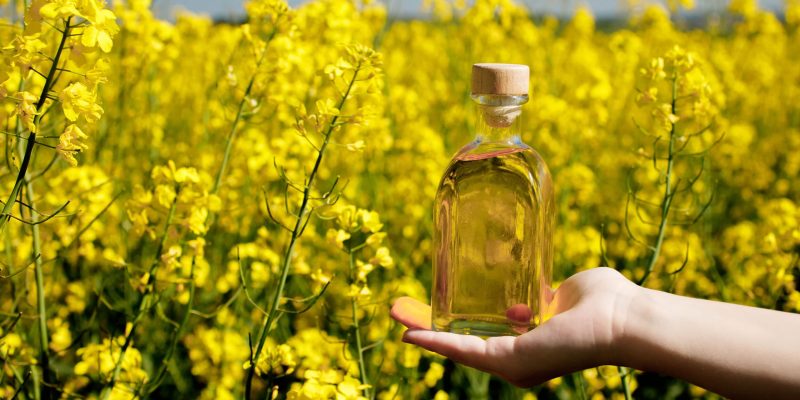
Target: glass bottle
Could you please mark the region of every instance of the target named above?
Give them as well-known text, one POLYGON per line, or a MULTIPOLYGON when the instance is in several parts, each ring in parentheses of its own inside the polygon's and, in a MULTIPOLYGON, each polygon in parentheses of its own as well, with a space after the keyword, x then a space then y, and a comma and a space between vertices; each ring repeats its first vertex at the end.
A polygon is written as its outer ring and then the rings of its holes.
POLYGON ((432 308, 433 330, 485 336, 517 335, 532 329, 541 321, 548 297, 551 277, 555 212, 553 186, 549 170, 538 153, 519 139, 521 106, 528 101, 529 70, 525 65, 503 64, 474 64, 472 71, 472 98, 477 104, 478 114, 475 139, 457 152, 444 173, 435 198, 432 308))

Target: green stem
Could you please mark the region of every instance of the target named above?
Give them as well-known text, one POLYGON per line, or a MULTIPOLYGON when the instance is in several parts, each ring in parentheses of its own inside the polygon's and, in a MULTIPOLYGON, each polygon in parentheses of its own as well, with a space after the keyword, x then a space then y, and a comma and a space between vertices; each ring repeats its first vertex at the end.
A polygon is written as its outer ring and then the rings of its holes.
MULTIPOLYGON (((303 198, 296 219, 294 228, 281 265, 281 273, 277 288, 273 297, 267 317, 259 333, 256 351, 252 356, 245 384, 245 399, 250 399, 252 390, 252 382, 255 372, 255 368, 272 324, 277 314, 279 303, 283 293, 290 268, 291 261, 296 243, 300 235, 303 225, 303 220, 306 216, 306 211, 310 197, 310 192, 321 163, 331 135, 339 117, 334 115, 325 133, 323 142, 320 148, 313 168, 310 173, 303 194, 303 198)), ((338 104, 337 109, 341 110, 355 82, 360 68, 360 64, 356 69, 353 76, 348 85, 347 89, 338 104)))
MULTIPOLYGON (((254 83, 256 73, 254 73, 247 86, 243 97, 239 104, 236 115, 228 135, 224 154, 222 162, 217 174, 214 185, 212 189, 212 194, 218 193, 224 175, 228 164, 234 140, 238 131, 238 125, 240 121, 246 104, 254 83)), ((256 69, 260 66, 263 56, 262 57, 257 64, 256 69)))
MULTIPOLYGON (((25 151, 14 186, 0 214, 0 231, 4 228, 6 223, 10 218, 10 214, 13 208, 14 203, 23 184, 25 179, 36 141, 36 129, 35 129, 28 135, 25 151)), ((70 18, 66 18, 65 24, 60 43, 45 81, 42 91, 36 104, 36 108, 37 114, 34 118, 34 126, 37 130, 41 120, 41 111, 47 99, 47 95, 52 87, 60 58, 70 31, 70 18)))
POLYGON ((171 343, 163 360, 159 369, 154 376, 155 377, 150 385, 145 391, 146 395, 153 393, 159 386, 177 346, 181 333, 187 324, 190 318, 195 292, 195 283, 194 279, 195 265, 195 260, 193 257, 190 274, 189 297, 187 307, 179 326, 173 332, 171 343))
POLYGON ((211 194, 217 194, 226 170, 233 144, 238 131, 238 125, 242 117, 243 112, 253 87, 258 70, 262 64, 267 53, 267 47, 277 33, 277 28, 275 28, 268 37, 265 42, 265 46, 256 64, 255 70, 249 81, 244 94, 239 104, 236 115, 228 135, 222 162, 217 174, 214 185, 211 194))
MULTIPOLYGON (((643 285, 653 270, 658 260, 665 235, 668 220, 669 210, 672 202, 673 194, 671 188, 671 182, 674 159, 674 146, 675 124, 672 124, 670 132, 665 187, 664 194, 661 205, 661 218, 655 246, 653 252, 643 276, 636 284, 643 285)), ((677 77, 673 75, 672 84, 672 90, 671 113, 676 114, 676 105, 677 77)))
MULTIPOLYGON (((36 289, 39 337, 40 353, 39 357, 42 370, 42 378, 43 382, 53 384, 54 382, 49 363, 49 346, 47 324, 46 326, 47 319, 44 280, 42 267, 41 248, 41 240, 38 221, 40 216, 33 210, 35 207, 33 186, 31 182, 26 179, 26 185, 25 196, 28 203, 32 209, 30 213, 31 227, 32 231, 34 266, 36 289)), ((52 398, 53 393, 49 386, 45 385, 43 390, 45 398, 52 398)))
POLYGON ((17 398, 24 388, 25 385, 32 374, 32 372, 30 369, 28 373, 27 373, 19 384, 12 397, 10 398, 13 400, 17 398))
MULTIPOLYGON (((238 132, 238 127, 243 115, 244 110, 253 88, 256 76, 266 56, 268 46, 277 33, 277 28, 275 28, 268 37, 265 42, 265 47, 258 60, 253 74, 250 78, 243 96, 238 106, 236 114, 227 138, 222 162, 216 176, 211 192, 215 196, 220 190, 230 157, 232 150, 233 144, 238 132)), ((215 212, 209 212, 205 222, 207 227, 213 225, 215 218, 215 212)))
MULTIPOLYGON (((363 354, 364 350, 362 345, 357 303, 358 301, 358 296, 357 294, 351 298, 351 302, 353 318, 353 325, 356 341, 356 348, 358 355, 361 383, 368 387, 364 389, 365 398, 371 398, 370 393, 368 376, 367 375, 363 354)), ((350 282, 352 285, 355 281, 355 276, 354 253, 351 248, 349 252, 350 282)))
POLYGON ((150 307, 150 299, 155 289, 155 276, 159 262, 160 257, 167 238, 169 227, 173 220, 177 202, 180 192, 179 187, 176 191, 175 197, 170 207, 159 246, 157 248, 154 260, 150 267, 148 280, 144 295, 140 299, 138 306, 138 311, 132 323, 131 327, 119 352, 118 358, 115 363, 115 367, 111 379, 104 389, 101 395, 101 400, 107 400, 112 392, 121 371, 122 362, 129 347, 133 337, 136 328, 139 322, 144 315, 146 310, 150 307))
MULTIPOLYGON (((578 371, 573 374, 574 379, 577 384, 577 388, 576 389, 578 392, 580 400, 586 400, 586 388, 585 381, 583 375, 583 371, 578 371)), ((624 386, 627 383, 623 383, 624 386)))
MULTIPOLYGON (((659 258, 666 231, 670 207, 674 196, 671 186, 672 172, 674 160, 675 123, 671 125, 668 149, 667 166, 664 195, 661 204, 661 219, 655 245, 653 249, 653 253, 648 263, 646 270, 642 277, 637 283, 640 286, 644 284, 649 276, 652 272, 659 258)), ((618 367, 626 400, 632 399, 628 381, 629 369, 622 367, 618 367)), ((677 75, 673 75, 672 80, 671 107, 671 114, 676 115, 677 83, 677 75)))
POLYGON ((623 389, 626 400, 632 399, 632 395, 629 383, 628 382, 628 375, 630 374, 630 370, 624 367, 618 366, 618 372, 620 376, 623 389))

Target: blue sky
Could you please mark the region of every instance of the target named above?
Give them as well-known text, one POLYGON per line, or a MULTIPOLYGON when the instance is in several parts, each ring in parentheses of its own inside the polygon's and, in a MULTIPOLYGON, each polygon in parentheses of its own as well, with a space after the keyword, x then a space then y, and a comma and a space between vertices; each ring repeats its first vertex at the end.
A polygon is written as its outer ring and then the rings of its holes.
MULTIPOLYGON (((243 14, 243 0, 155 0, 158 15, 163 18, 170 18, 178 8, 182 8, 192 12, 206 14, 216 17, 233 17, 243 14)), ((624 0, 568 0, 564 1, 548 0, 517 0, 521 3, 526 4, 533 10, 540 13, 552 13, 562 16, 568 16, 575 7, 582 4, 588 4, 598 17, 614 16, 622 13, 624 0)), ((421 16, 422 0, 380 0, 385 4, 389 4, 390 14, 401 16, 421 16)), ((698 7, 698 12, 723 9, 728 2, 724 0, 696 0, 698 7)), ((759 0, 761 7, 774 10, 781 10, 783 6, 783 0, 759 0)), ((290 5, 297 6, 307 1, 289 0, 290 5)))

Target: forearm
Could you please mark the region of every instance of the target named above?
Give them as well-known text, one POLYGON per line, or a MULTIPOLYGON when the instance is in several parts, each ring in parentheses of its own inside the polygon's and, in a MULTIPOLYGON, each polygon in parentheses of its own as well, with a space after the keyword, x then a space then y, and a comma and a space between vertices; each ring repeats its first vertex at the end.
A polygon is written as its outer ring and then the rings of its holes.
POLYGON ((800 315, 678 296, 643 288, 632 302, 620 337, 618 351, 620 364, 643 370, 662 373, 683 379, 725 396, 736 398, 800 398, 800 315))

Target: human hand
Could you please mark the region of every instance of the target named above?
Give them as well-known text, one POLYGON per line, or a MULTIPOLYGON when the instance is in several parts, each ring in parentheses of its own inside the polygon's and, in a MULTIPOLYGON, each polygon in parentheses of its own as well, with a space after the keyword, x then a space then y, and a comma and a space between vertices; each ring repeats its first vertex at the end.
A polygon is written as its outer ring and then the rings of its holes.
POLYGON ((498 376, 518 386, 529 387, 572 372, 601 365, 618 363, 618 348, 622 338, 629 306, 639 293, 641 289, 611 268, 595 268, 574 275, 561 284, 548 307, 548 314, 554 315, 538 327, 520 336, 491 337, 485 340, 476 336, 431 331, 431 308, 427 305, 407 297, 397 299, 391 310, 392 317, 409 328, 404 334, 403 341, 414 344, 447 357, 455 361, 498 376))

